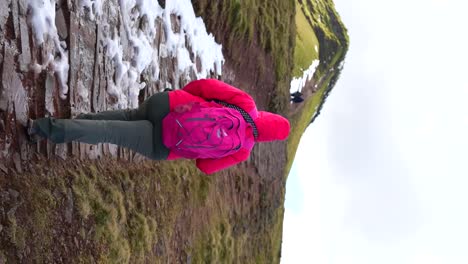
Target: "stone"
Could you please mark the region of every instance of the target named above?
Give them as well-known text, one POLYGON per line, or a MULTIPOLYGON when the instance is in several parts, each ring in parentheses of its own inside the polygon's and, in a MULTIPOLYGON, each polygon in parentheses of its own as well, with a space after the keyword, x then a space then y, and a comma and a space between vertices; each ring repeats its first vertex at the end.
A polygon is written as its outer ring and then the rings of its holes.
POLYGON ((6 27, 5 26, 6 23, 9 15, 10 10, 9 5, 10 7, 10 0, 3 0, 1 1, 0 2, 0 29, 3 33, 4 32, 6 27))
POLYGON ((0 170, 4 172, 6 174, 8 174, 8 169, 4 164, 0 164, 0 170))
POLYGON ((56 12, 55 22, 57 30, 58 36, 59 34, 60 39, 64 40, 65 39, 68 37, 68 29, 66 23, 64 14, 62 8, 59 8, 56 12))
POLYGON ((74 205, 72 189, 71 191, 70 187, 67 191, 67 199, 65 211, 65 219, 68 224, 71 224, 72 220, 73 210, 74 205))
POLYGON ((19 196, 19 192, 15 190, 11 189, 8 189, 9 194, 15 199, 17 199, 19 196))
POLYGON ((18 1, 19 7, 19 13, 22 17, 26 17, 27 15, 28 8, 28 4, 29 0, 20 0, 18 1))
MULTIPOLYGON (((2 202, 8 202, 10 199, 10 195, 7 191, 4 191, 0 192, 0 197, 2 202)), ((2 210, 3 213, 3 208, 1 208, 2 210)))
POLYGON ((22 142, 20 146, 21 159, 22 161, 26 161, 28 160, 30 156, 29 153, 28 144, 26 142, 22 142))
POLYGON ((13 17, 14 35, 15 38, 18 38, 20 34, 19 33, 20 29, 19 28, 19 18, 18 1, 12 1, 11 8, 11 13, 13 17))
POLYGON ((68 152, 66 144, 58 144, 56 147, 55 151, 55 155, 63 160, 66 160, 68 156, 68 152))
POLYGON ((20 154, 16 152, 16 153, 13 154, 13 160, 15 167, 15 168, 18 173, 22 173, 23 172, 21 164, 20 154))
POLYGON ((6 259, 3 253, 0 251, 0 264, 5 264, 6 262, 7 264, 6 259))
POLYGON ((21 71, 26 72, 30 69, 31 59, 31 50, 29 44, 29 33, 27 25, 27 22, 25 17, 21 16, 20 19, 20 31, 21 41, 20 45, 21 45, 20 63, 20 67, 21 71))

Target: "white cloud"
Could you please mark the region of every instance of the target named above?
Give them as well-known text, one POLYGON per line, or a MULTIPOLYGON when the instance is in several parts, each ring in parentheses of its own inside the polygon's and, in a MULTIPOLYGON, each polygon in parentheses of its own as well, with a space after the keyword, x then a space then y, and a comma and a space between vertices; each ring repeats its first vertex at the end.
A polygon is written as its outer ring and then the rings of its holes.
POLYGON ((464 209, 468 200, 468 166, 465 161, 468 154, 468 109, 466 101, 468 97, 468 81, 465 77, 466 69, 468 37, 465 33, 467 3, 460 1, 400 1, 336 0, 335 4, 349 30, 351 45, 343 74, 318 119, 308 130, 302 139, 295 164, 298 174, 289 177, 298 177, 304 190, 304 211, 291 217, 286 210, 284 226, 283 263, 334 263, 338 264, 363 263, 375 264, 468 263, 468 213, 464 209))

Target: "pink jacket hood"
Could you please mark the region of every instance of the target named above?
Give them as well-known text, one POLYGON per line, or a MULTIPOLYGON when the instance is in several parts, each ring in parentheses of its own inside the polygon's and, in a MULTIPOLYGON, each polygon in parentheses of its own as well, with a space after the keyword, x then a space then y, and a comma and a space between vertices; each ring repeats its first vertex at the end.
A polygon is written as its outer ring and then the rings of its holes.
POLYGON ((285 140, 288 136, 290 132, 290 124, 288 120, 280 115, 264 111, 258 111, 258 118, 254 121, 257 127, 258 131, 258 138, 255 140, 258 142, 264 142, 278 140, 285 140))

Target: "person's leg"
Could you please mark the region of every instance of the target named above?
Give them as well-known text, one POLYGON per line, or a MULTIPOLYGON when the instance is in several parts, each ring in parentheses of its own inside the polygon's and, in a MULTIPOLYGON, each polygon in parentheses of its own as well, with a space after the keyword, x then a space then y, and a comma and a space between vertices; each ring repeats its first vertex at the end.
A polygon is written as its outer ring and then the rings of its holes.
MULTIPOLYGON (((147 118, 153 125, 153 143, 155 149, 167 149, 162 141, 162 134, 163 130, 162 126, 162 122, 164 118, 169 112, 169 92, 163 92, 152 96, 147 100, 145 101, 145 105, 141 107, 143 107, 145 112, 146 112, 147 118)), ((168 150, 167 155, 170 154, 168 150)))
POLYGON ((169 92, 160 92, 150 97, 140 106, 139 110, 145 113, 146 119, 153 123, 153 125, 157 125, 162 122, 162 120, 169 112, 169 92))
POLYGON ((83 113, 78 115, 75 119, 101 120, 116 120, 129 121, 144 120, 148 120, 148 110, 154 111, 158 111, 158 108, 164 110, 165 101, 169 102, 168 101, 168 92, 160 92, 162 93, 157 93, 151 96, 141 104, 138 108, 134 109, 126 109, 118 110, 104 111, 97 113, 83 113))
POLYGON ((138 109, 110 111, 107 111, 95 114, 84 114, 79 118, 70 120, 66 119, 43 118, 33 121, 29 132, 30 136, 36 134, 42 137, 51 139, 54 143, 61 143, 73 141, 77 141, 92 144, 103 142, 116 144, 122 146, 127 147, 153 159, 166 159, 170 151, 162 144, 162 120, 169 112, 169 97, 168 92, 162 92, 154 95, 143 102, 138 109), (132 125, 130 120, 140 120, 147 124, 152 125, 151 133, 152 139, 143 140, 133 139, 132 133, 137 133, 142 134, 138 138, 149 138, 147 131, 151 130, 138 131, 140 126, 132 125), (140 147, 139 141, 146 142, 144 147, 140 147), (125 123, 131 123, 126 126, 125 123))
POLYGON ((40 136, 47 138, 56 143, 64 143, 74 141, 91 144, 104 143, 109 143, 128 148, 152 159, 166 159, 169 154, 169 150, 162 145, 156 144, 153 139, 154 135, 153 127, 152 123, 146 120, 134 121, 106 120, 90 120, 42 118, 34 121, 33 127, 40 136))
POLYGON ((140 120, 145 119, 143 115, 138 115, 138 109, 123 109, 121 110, 114 110, 104 111, 96 113, 82 113, 75 117, 75 119, 101 120, 116 120, 127 121, 140 120))

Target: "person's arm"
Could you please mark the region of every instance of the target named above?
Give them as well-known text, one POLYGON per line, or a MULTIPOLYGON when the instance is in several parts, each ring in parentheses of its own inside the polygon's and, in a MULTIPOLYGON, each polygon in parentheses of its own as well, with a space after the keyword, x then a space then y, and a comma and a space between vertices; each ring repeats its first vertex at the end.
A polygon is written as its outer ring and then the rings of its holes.
POLYGON ((224 157, 216 159, 196 159, 196 165, 200 170, 206 174, 211 174, 227 168, 244 161, 247 160, 250 154, 250 151, 246 149, 240 149, 239 151, 231 155, 224 157))
POLYGON ((256 106, 254 101, 252 97, 244 91, 241 90, 223 82, 215 79, 203 79, 197 80, 191 82, 184 87, 183 90, 193 95, 198 96, 207 100, 212 100, 214 99, 226 102, 237 106, 243 109, 249 113, 256 110, 256 106))

